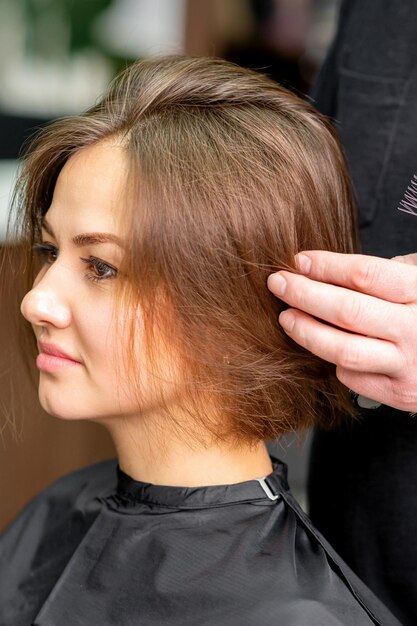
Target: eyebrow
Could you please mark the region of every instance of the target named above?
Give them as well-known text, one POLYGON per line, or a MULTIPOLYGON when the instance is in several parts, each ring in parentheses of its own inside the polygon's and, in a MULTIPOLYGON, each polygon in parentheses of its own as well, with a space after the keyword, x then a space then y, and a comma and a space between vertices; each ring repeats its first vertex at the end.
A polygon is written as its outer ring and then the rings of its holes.
MULTIPOLYGON (((90 245, 95 245, 105 243, 114 243, 123 249, 123 243, 121 238, 114 234, 108 233, 92 232, 90 233, 86 233, 75 235, 71 241, 77 247, 84 247, 90 245)), ((42 228, 52 237, 56 239, 52 228, 45 218, 42 221, 42 228)))

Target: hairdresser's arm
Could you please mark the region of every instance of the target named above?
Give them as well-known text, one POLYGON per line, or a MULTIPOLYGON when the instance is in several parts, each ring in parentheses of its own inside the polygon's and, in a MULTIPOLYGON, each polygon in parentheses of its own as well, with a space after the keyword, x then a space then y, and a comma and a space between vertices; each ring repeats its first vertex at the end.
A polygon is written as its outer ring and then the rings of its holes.
POLYGON ((308 251, 296 256, 301 275, 283 271, 269 276, 268 285, 272 292, 292 307, 281 314, 279 320, 286 333, 298 343, 320 357, 336 364, 337 377, 349 388, 364 396, 402 410, 417 412, 417 254, 389 260, 359 255, 346 255, 320 251, 308 251))

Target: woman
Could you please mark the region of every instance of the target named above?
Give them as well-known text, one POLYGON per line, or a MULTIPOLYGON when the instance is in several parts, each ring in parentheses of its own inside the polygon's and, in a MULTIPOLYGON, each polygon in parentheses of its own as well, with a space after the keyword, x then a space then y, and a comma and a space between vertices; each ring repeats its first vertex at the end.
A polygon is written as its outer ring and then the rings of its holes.
POLYGON ((63 419, 94 419, 109 429, 117 448, 119 465, 104 463, 67 476, 38 496, 7 531, 2 543, 0 620, 1 624, 257 624, 396 624, 395 620, 360 583, 314 529, 289 494, 283 465, 268 458, 264 441, 315 423, 329 424, 350 407, 349 398, 329 365, 306 353, 276 331, 276 319, 283 307, 266 288, 267 275, 275 268, 292 268, 297 249, 323 248, 353 252, 355 227, 348 178, 336 138, 325 120, 302 101, 265 78, 218 60, 171 57, 139 63, 130 68, 95 107, 80 117, 58 121, 40 135, 28 154, 20 188, 23 236, 39 258, 33 286, 22 301, 22 313, 31 325, 38 345, 39 397, 45 410, 63 419))

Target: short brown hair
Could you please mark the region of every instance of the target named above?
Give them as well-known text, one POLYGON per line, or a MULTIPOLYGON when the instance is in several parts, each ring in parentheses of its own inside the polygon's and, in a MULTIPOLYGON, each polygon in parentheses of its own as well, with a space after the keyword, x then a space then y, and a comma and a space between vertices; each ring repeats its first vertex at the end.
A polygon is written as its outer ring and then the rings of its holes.
POLYGON ((204 421, 204 398, 215 399, 219 418, 210 429, 220 437, 232 435, 238 440, 269 439, 316 423, 331 424, 339 414, 352 411, 347 391, 336 379, 334 368, 291 342, 276 321, 285 306, 266 289, 267 275, 281 268, 294 269, 294 254, 303 249, 323 249, 347 253, 355 250, 356 230, 352 197, 343 154, 331 125, 307 103, 264 76, 217 59, 176 57, 150 59, 133 65, 123 73, 97 105, 80 116, 57 121, 41 132, 30 148, 21 180, 20 193, 25 240, 30 244, 37 235, 41 218, 48 211, 58 174, 69 157, 83 147, 114 136, 122 137, 128 151, 135 209, 130 212, 130 248, 125 269, 129 278, 131 304, 138 301, 144 310, 148 337, 156 327, 163 330, 188 384, 196 414, 204 421), (169 306, 156 309, 157 289, 162 288, 169 306))

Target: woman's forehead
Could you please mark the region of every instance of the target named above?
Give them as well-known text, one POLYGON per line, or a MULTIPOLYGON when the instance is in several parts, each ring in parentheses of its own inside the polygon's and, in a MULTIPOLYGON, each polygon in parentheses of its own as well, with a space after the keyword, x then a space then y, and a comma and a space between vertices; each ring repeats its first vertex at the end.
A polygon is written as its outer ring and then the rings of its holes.
POLYGON ((127 203, 127 192, 128 158, 125 149, 121 146, 104 141, 82 149, 77 152, 69 159, 60 172, 55 187, 51 205, 45 216, 47 223, 56 228, 74 230, 75 225, 78 232, 113 231, 117 233, 122 227, 122 216, 127 203))

